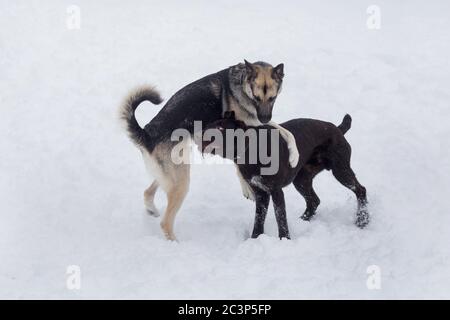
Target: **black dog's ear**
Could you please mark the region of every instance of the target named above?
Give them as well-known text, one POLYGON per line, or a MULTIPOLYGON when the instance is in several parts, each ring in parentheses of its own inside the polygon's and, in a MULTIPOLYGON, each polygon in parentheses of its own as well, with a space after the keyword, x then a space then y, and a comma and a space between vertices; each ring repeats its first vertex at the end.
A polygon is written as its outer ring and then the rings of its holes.
POLYGON ((280 64, 273 68, 272 75, 273 73, 274 78, 276 78, 282 80, 284 76, 284 65, 285 64, 281 63, 280 64))
POLYGON ((226 111, 224 114, 224 118, 227 119, 235 120, 235 112, 233 111, 226 111))
POLYGON ((248 128, 246 124, 242 121, 236 120, 235 123, 238 129, 239 128, 245 130, 248 128))

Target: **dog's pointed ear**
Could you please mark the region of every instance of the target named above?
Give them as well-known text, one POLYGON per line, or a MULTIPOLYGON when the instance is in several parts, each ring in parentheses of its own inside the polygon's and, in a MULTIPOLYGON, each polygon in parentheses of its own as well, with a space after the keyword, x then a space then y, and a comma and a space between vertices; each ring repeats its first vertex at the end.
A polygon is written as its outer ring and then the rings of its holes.
POLYGON ((255 75, 255 69, 252 63, 251 63, 244 59, 246 70, 247 74, 253 76, 255 75))
POLYGON ((242 121, 236 120, 235 122, 238 128, 245 130, 247 129, 247 125, 242 121))
POLYGON ((280 64, 273 68, 273 69, 272 73, 274 78, 276 78, 280 80, 282 80, 284 76, 284 65, 285 64, 281 63, 280 64))
POLYGON ((227 119, 235 120, 235 112, 233 111, 226 111, 224 114, 224 118, 227 119))

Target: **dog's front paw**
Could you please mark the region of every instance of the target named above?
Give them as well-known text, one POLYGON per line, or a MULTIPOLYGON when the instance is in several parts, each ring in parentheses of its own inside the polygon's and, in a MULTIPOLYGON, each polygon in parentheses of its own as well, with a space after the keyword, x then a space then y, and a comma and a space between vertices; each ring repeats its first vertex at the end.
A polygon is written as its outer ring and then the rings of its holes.
POLYGON ((243 196, 247 199, 253 201, 255 201, 255 197, 253 191, 248 187, 246 187, 242 189, 243 196))
POLYGON ((291 167, 294 168, 296 167, 299 161, 299 153, 297 149, 298 148, 293 148, 289 149, 289 162, 291 167))
POLYGON ((314 212, 311 212, 307 210, 304 214, 300 216, 301 219, 305 221, 310 221, 315 214, 314 212))

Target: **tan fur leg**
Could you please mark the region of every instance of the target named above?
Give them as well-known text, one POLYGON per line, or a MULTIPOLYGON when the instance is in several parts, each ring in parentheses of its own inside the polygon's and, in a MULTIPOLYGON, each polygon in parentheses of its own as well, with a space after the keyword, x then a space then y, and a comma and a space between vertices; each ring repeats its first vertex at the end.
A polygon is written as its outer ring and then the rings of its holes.
POLYGON ((242 191, 243 196, 248 199, 252 201, 255 201, 255 199, 253 191, 246 181, 245 181, 240 172, 237 166, 236 167, 238 176, 242 191))
POLYGON ((155 205, 154 204, 154 197, 157 190, 159 186, 158 182, 155 180, 144 192, 144 204, 148 213, 153 216, 158 217, 160 215, 155 205))
MULTIPOLYGON (((171 157, 172 144, 168 143, 162 143, 155 147, 151 154, 144 149, 142 151, 145 165, 149 173, 156 181, 148 188, 144 194, 145 199, 149 201, 154 195, 158 186, 167 194, 168 203, 163 217, 161 223, 161 227, 167 239, 172 240, 176 240, 173 230, 174 222, 176 214, 180 207, 188 191, 190 174, 190 165, 187 163, 175 164, 171 157)), ((189 146, 189 141, 183 141, 186 147, 183 151, 188 156, 190 151, 189 146)))
POLYGON ((271 120, 268 124, 276 128, 280 131, 280 134, 285 141, 287 142, 289 151, 289 162, 291 167, 296 167, 298 163, 299 159, 299 151, 298 151, 295 138, 291 132, 276 123, 272 121, 271 120))
POLYGON ((165 235, 168 240, 176 240, 174 232, 174 223, 175 217, 188 191, 189 183, 189 166, 182 165, 183 169, 178 168, 176 169, 177 181, 175 181, 172 187, 167 192, 167 201, 168 199, 167 207, 161 222, 161 227, 165 235))

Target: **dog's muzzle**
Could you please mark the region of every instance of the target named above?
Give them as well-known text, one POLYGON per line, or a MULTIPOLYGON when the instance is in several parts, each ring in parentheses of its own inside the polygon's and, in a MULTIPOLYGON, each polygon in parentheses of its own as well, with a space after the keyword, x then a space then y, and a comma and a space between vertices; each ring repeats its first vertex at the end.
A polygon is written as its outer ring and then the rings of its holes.
POLYGON ((273 116, 270 115, 258 115, 258 119, 261 123, 266 124, 270 121, 271 121, 271 117, 273 116))
POLYGON ((269 123, 267 122, 271 121, 272 115, 273 103, 263 103, 258 107, 257 116, 259 121, 264 124, 269 123))

